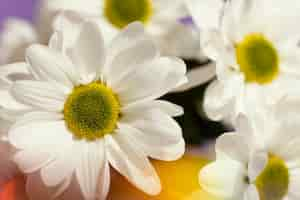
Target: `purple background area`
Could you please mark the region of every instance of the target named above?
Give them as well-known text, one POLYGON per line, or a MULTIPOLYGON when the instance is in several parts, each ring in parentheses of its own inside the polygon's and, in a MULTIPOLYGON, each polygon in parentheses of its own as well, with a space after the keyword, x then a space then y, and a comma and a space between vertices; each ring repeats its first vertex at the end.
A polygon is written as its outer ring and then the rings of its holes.
POLYGON ((25 19, 32 20, 33 8, 35 4, 38 0, 0 0, 0 24, 2 24, 4 20, 8 17, 13 16, 20 17, 25 19))

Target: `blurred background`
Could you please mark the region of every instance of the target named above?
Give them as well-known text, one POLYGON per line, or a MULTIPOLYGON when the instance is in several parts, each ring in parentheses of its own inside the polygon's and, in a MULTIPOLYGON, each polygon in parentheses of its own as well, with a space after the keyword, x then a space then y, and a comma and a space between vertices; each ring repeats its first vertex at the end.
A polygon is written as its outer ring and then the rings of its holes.
POLYGON ((26 19, 31 21, 33 18, 33 10, 35 5, 38 0, 1 0, 0 7, 0 23, 3 24, 3 21, 9 17, 13 17, 16 16, 21 18, 26 19))

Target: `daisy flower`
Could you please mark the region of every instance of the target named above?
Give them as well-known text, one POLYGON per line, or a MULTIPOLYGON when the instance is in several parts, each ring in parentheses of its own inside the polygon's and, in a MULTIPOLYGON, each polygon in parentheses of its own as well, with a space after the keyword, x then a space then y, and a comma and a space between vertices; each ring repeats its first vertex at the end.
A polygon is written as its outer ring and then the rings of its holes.
MULTIPOLYGON (((233 121, 241 113, 251 112, 253 109, 261 104, 271 105, 277 102, 283 96, 287 95, 295 89, 294 85, 299 84, 300 62, 298 58, 300 54, 298 46, 299 32, 297 22, 300 17, 299 13, 300 5, 299 1, 292 1, 284 2, 280 0, 268 1, 270 0, 230 0, 225 3, 224 8, 219 9, 221 13, 218 17, 212 17, 212 22, 217 21, 218 25, 202 31, 202 42, 205 53, 216 63, 216 68, 217 78, 207 89, 204 102, 204 107, 209 118, 213 120, 226 120, 233 121)), ((201 15, 200 11, 193 10, 194 20, 200 19, 201 15)))
POLYGON ((43 0, 40 7, 38 28, 40 35, 45 36, 44 42, 48 40, 49 36, 52 32, 51 25, 54 17, 60 11, 74 11, 86 17, 96 18, 101 24, 105 40, 109 42, 119 32, 130 23, 137 21, 143 23, 146 28, 146 30, 154 39, 159 47, 162 54, 170 56, 178 56, 188 58, 203 58, 200 50, 199 41, 199 34, 192 24, 186 23, 185 19, 189 14, 183 0, 89 0, 85 1, 79 0, 43 0))
POLYGON ((300 198, 299 188, 300 179, 299 150, 300 140, 298 132, 299 128, 299 122, 293 123, 287 121, 277 122, 276 124, 268 123, 250 123, 243 117, 239 117, 237 131, 232 133, 226 133, 217 139, 216 149, 217 157, 216 161, 204 167, 200 173, 200 183, 203 189, 223 199, 227 200, 295 200, 300 198))
POLYGON ((158 194, 161 189, 159 178, 147 157, 168 161, 179 159, 183 155, 185 146, 181 128, 171 117, 183 114, 182 108, 168 102, 156 99, 187 81, 185 64, 180 59, 160 56, 153 41, 144 31, 142 24, 138 23, 131 24, 117 35, 108 48, 105 48, 99 24, 88 20, 81 25, 79 34, 68 54, 55 50, 60 46, 64 46, 60 33, 54 34, 49 47, 38 45, 33 45, 26 50, 26 58, 29 69, 34 76, 34 80, 16 81, 10 90, 16 100, 32 109, 19 118, 9 131, 9 142, 19 150, 13 158, 24 173, 33 173, 38 171, 45 185, 52 188, 56 187, 55 196, 62 194, 69 186, 74 176, 79 186, 85 199, 104 199, 109 189, 110 178, 109 165, 122 174, 134 185, 150 195, 158 194))

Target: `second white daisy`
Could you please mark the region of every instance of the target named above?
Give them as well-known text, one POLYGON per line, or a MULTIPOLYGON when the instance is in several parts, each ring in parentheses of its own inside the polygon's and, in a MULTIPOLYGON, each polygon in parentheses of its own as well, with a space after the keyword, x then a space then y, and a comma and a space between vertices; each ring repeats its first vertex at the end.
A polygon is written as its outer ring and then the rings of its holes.
MULTIPOLYGON (((263 105, 260 109, 267 105, 273 105, 283 96, 290 95, 296 87, 293 86, 299 84, 300 64, 299 56, 300 52, 298 45, 299 41, 299 29, 296 23, 300 18, 299 12, 300 6, 299 1, 291 0, 284 2, 280 0, 268 1, 270 0, 232 0, 225 3, 224 8, 218 5, 220 15, 215 16, 211 19, 215 25, 207 30, 202 31, 202 40, 204 51, 216 64, 217 80, 212 83, 207 89, 204 103, 204 107, 209 117, 213 120, 227 120, 232 122, 241 113, 251 113, 253 109, 263 105)), ((195 20, 201 20, 201 10, 192 9, 195 20)))
POLYGON ((200 184, 205 190, 225 200, 296 200, 300 198, 299 188, 300 179, 299 150, 300 140, 298 132, 299 128, 299 123, 284 122, 275 124, 262 122, 262 124, 256 123, 255 127, 244 118, 239 118, 238 128, 236 132, 232 133, 226 133, 218 138, 216 146, 217 160, 203 168, 200 173, 200 184))

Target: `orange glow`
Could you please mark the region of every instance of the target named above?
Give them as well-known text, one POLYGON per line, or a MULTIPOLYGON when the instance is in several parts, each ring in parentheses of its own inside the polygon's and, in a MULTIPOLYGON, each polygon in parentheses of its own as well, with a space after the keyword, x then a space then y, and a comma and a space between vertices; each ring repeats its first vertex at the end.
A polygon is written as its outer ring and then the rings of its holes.
MULTIPOLYGON (((112 170, 111 190, 109 195, 107 199, 110 200, 176 200, 217 200, 200 189, 198 181, 198 175, 199 171, 208 161, 200 157, 190 156, 185 156, 180 160, 172 162, 152 161, 161 179, 163 189, 160 195, 153 197, 148 196, 134 187, 130 184, 122 177, 119 174, 112 170)), ((25 181, 23 177, 17 177, 4 185, 3 189, 0 193, 0 200, 28 200, 25 196, 25 181)))
POLYGON ((24 177, 20 176, 17 177, 11 180, 3 186, 3 188, 0 192, 0 200, 27 200, 26 196, 25 195, 25 182, 24 177))
POLYGON ((112 182, 111 191, 109 198, 109 200, 129 199, 132 200, 200 200, 218 200, 205 192, 201 190, 198 182, 198 178, 199 170, 209 161, 200 157, 192 156, 185 156, 181 159, 173 162, 153 161, 153 163, 161 179, 163 189, 160 195, 153 197, 144 194, 136 189, 132 186, 123 178, 115 174, 112 182))

